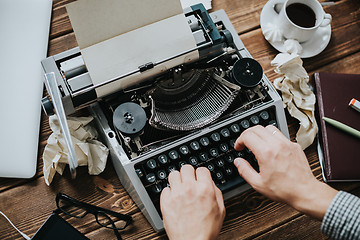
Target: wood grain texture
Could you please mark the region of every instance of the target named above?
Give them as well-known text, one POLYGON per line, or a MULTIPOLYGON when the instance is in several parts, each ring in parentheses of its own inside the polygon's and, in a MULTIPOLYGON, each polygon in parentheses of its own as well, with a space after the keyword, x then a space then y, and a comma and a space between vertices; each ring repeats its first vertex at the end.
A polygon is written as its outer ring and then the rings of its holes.
MULTIPOLYGON (((39 146, 39 152, 37 174, 33 179, 0 179, 0 208, 14 223, 17 227, 31 237, 56 207, 55 202, 56 193, 62 192, 83 201, 126 214, 131 214, 134 219, 134 223, 121 233, 124 239, 167 239, 166 234, 162 232, 158 233, 154 231, 122 186, 109 160, 104 172, 97 176, 89 176, 85 167, 80 167, 78 171, 78 177, 73 181, 67 169, 63 176, 56 175, 50 188, 45 184, 42 169, 42 153, 46 144, 46 140, 51 133, 48 122, 48 117, 42 113, 39 146)), ((227 213, 219 239, 326 239, 320 231, 320 222, 312 219, 283 204, 273 202, 252 189, 225 202, 227 213)), ((319 71, 347 73, 360 73, 360 2, 356 0, 341 0, 336 2, 334 6, 326 6, 324 10, 333 16, 331 41, 326 49, 320 55, 304 60, 304 66, 309 73, 311 81, 314 72, 319 71)), ((278 77, 270 63, 277 53, 263 37, 259 24, 261 10, 267 0, 213 0, 213 11, 224 8, 244 44, 255 59, 259 61, 271 82, 278 77)), ((74 0, 54 0, 48 51, 49 56, 78 46, 64 5, 74 0)), ((75 219, 64 216, 65 219, 91 239, 115 239, 113 231, 99 227, 92 216, 88 215, 83 219, 75 219)), ((314 175, 322 181, 321 171, 315 143, 304 151, 314 175)), ((10 226, 4 218, 0 217, 0 239, 23 239, 20 235, 10 226)), ((360 183, 331 183, 334 188, 352 192, 356 195, 360 196, 360 183)), ((299 125, 298 121, 287 114, 287 118, 291 140, 295 141, 295 135, 299 125)), ((86 111, 81 111, 78 115, 86 114, 86 111)))

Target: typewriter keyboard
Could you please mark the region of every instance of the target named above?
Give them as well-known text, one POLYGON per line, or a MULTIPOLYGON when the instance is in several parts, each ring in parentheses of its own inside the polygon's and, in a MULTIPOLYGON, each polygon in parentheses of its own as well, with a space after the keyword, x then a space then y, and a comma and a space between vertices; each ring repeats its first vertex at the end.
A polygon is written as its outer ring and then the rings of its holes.
POLYGON ((277 126, 275 111, 273 107, 241 119, 235 119, 226 125, 220 125, 203 135, 191 138, 186 142, 182 143, 143 161, 135 165, 135 170, 152 200, 160 215, 160 194, 162 190, 168 184, 167 180, 169 173, 173 170, 179 170, 184 164, 191 164, 194 168, 201 167, 205 167, 211 172, 212 178, 215 183, 223 193, 245 183, 244 179, 240 177, 233 163, 235 158, 240 157, 245 159, 258 171, 257 161, 251 151, 247 149, 240 151, 234 151, 234 143, 241 132, 250 127, 256 125, 272 125, 277 126))

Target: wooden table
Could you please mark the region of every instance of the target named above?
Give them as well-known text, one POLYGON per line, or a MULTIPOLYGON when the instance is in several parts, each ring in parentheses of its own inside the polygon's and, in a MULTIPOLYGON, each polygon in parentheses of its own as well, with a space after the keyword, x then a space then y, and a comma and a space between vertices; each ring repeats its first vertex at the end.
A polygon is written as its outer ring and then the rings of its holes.
MULTIPOLYGON (((72 180, 67 169, 63 176, 56 175, 50 187, 45 184, 42 169, 42 154, 47 139, 51 132, 48 123, 48 117, 42 114, 41 124, 37 173, 35 177, 27 180, 17 179, 0 179, 0 210, 6 214, 20 230, 32 236, 55 208, 55 193, 62 192, 81 200, 106 208, 123 213, 131 214, 134 220, 133 224, 122 233, 123 239, 162 239, 167 237, 164 232, 156 233, 121 185, 110 161, 103 173, 97 176, 89 176, 85 167, 79 167, 77 179, 72 180)), ((321 223, 306 216, 283 204, 274 202, 257 193, 253 190, 250 190, 226 202, 227 215, 219 239, 322 239, 326 238, 320 231, 321 223)), ((334 6, 326 6, 324 10, 332 15, 332 36, 328 47, 318 56, 308 59, 304 59, 304 65, 311 77, 315 71, 322 71, 342 73, 360 73, 360 2, 356 0, 341 0, 336 2, 334 6)), ((259 24, 260 14, 266 0, 213 0, 213 10, 224 9, 228 15, 244 44, 255 59, 260 62, 268 78, 272 81, 277 77, 270 63, 277 53, 263 37, 259 24)), ((54 0, 49 45, 48 56, 53 55, 77 46, 76 40, 64 6, 72 0, 54 0)), ((91 239, 115 239, 114 234, 111 230, 100 228, 91 215, 81 219, 77 219, 65 217, 71 224, 91 239)), ((23 239, 4 218, 0 216, 0 239, 23 239)), ((317 178, 321 180, 321 171, 314 143, 305 151, 314 174, 317 178)), ((348 191, 360 196, 360 183, 343 183, 331 185, 336 188, 348 191)), ((293 140, 298 127, 298 122, 287 115, 291 140, 293 140)))

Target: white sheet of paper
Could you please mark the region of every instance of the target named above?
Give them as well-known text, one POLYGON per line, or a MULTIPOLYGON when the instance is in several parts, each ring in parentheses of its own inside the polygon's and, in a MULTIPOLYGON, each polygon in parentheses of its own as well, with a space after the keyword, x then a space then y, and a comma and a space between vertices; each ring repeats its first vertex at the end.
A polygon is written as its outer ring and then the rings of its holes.
MULTIPOLYGON (((81 0, 67 5, 67 10, 85 63, 94 85, 101 84, 110 79, 118 77, 138 69, 142 65, 150 62, 156 63, 192 49, 196 48, 196 44, 179 0, 159 0, 155 1, 149 0, 134 1, 118 0, 81 0)), ((142 73, 138 73, 96 89, 97 96, 101 97, 139 82, 177 65, 196 60, 200 57, 197 50, 158 65, 153 68, 142 73)))
MULTIPOLYGON (((81 50, 84 60, 94 85, 102 83, 107 80, 120 76, 137 69, 142 65, 151 62, 155 63, 196 47, 196 43, 194 39, 190 28, 183 13, 134 30, 102 42, 91 46, 81 50)), ((166 70, 177 65, 199 59, 198 50, 166 62, 144 72, 133 75, 96 89, 97 97, 101 97, 116 91, 137 83, 142 80, 166 70)))
POLYGON ((203 4, 206 10, 208 10, 212 8, 211 3, 213 1, 209 0, 181 0, 181 4, 184 9, 191 6, 196 4, 201 3, 203 4))
POLYGON ((80 48, 81 49, 111 38, 130 31, 172 16, 177 15, 183 12, 181 5, 179 0, 130 0, 80 0, 69 4, 66 7, 78 43, 80 48))

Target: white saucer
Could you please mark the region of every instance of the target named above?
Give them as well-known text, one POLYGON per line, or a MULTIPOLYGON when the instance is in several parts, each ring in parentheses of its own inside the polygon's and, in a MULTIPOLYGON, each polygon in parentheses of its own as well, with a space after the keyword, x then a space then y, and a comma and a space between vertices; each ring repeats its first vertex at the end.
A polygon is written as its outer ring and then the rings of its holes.
MULTIPOLYGON (((317 55, 323 51, 329 43, 331 36, 331 26, 330 24, 324 27, 319 27, 316 31, 313 37, 309 40, 305 42, 300 44, 303 47, 302 52, 300 55, 301 58, 309 58, 317 55)), ((282 3, 286 0, 269 0, 264 6, 261 13, 260 18, 260 23, 262 30, 267 23, 272 23, 276 24, 276 19, 277 21, 278 15, 274 9, 274 5, 278 3, 282 3)), ((275 42, 268 41, 274 48, 280 52, 286 52, 284 45, 285 37, 281 40, 283 41, 275 42)))

